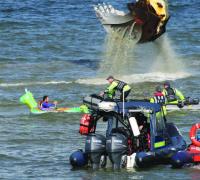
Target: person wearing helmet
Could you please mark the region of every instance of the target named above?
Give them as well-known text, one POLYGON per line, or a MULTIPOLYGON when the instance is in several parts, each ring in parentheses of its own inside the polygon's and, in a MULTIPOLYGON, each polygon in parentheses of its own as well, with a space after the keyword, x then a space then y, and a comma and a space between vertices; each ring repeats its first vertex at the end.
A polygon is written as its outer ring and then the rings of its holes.
POLYGON ((167 103, 172 104, 176 104, 180 106, 181 108, 184 104, 184 102, 185 98, 181 91, 177 90, 179 89, 173 88, 172 88, 169 82, 165 82, 164 84, 164 88, 162 92, 167 99, 167 103))
MULTIPOLYGON (((157 86, 155 90, 154 96, 150 99, 150 102, 153 103, 157 103, 161 105, 162 107, 163 112, 158 112, 161 113, 163 113, 163 115, 166 115, 167 113, 166 106, 165 104, 167 103, 167 99, 166 98, 162 92, 162 88, 159 86, 157 86)), ((158 114, 160 115, 162 114, 160 114, 158 114)))
POLYGON ((109 76, 106 80, 108 81, 110 85, 107 88, 102 95, 106 95, 110 98, 113 99, 115 96, 116 91, 118 91, 122 94, 120 94, 120 99, 121 101, 126 100, 126 99, 129 94, 131 90, 131 87, 126 83, 122 81, 116 79, 112 76, 109 76))

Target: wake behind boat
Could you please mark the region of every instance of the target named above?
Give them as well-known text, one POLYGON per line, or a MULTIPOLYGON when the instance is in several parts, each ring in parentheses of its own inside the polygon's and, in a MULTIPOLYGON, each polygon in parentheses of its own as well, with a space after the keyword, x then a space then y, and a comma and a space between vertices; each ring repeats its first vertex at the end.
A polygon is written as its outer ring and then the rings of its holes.
POLYGON ((45 110, 38 107, 38 104, 33 96, 33 94, 29 91, 26 89, 25 90, 25 94, 20 97, 20 103, 27 105, 29 109, 32 114, 36 114, 53 113, 67 113, 65 112, 70 113, 88 113, 88 108, 84 105, 83 105, 79 107, 71 107, 67 108, 69 107, 49 108, 45 109, 45 110))

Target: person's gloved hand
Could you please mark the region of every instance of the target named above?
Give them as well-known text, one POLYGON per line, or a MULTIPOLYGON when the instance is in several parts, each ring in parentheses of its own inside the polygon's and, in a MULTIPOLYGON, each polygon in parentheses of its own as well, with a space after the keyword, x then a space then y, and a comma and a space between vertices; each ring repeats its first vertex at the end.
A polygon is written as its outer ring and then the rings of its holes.
POLYGON ((100 92, 99 96, 103 97, 104 96, 104 92, 100 92))
POLYGON ((184 106, 184 101, 179 101, 177 106, 180 108, 183 108, 184 106))

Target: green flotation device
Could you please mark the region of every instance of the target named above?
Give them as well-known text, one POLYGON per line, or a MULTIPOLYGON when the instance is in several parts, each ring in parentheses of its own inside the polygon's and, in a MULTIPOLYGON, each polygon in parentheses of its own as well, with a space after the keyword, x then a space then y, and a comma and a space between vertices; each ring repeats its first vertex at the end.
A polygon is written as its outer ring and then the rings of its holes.
POLYGON ((25 94, 20 97, 20 103, 25 104, 29 107, 30 111, 31 110, 35 108, 37 108, 37 103, 35 99, 34 98, 32 93, 26 89, 25 90, 25 94))

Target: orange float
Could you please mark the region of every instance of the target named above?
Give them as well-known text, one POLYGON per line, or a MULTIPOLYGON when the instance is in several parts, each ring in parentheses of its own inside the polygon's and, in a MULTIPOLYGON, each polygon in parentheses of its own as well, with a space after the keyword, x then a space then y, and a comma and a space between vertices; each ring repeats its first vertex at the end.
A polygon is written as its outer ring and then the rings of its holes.
POLYGON ((200 147, 200 140, 199 142, 196 138, 197 130, 200 129, 200 123, 196 123, 196 124, 192 126, 189 134, 191 140, 193 145, 200 147))

